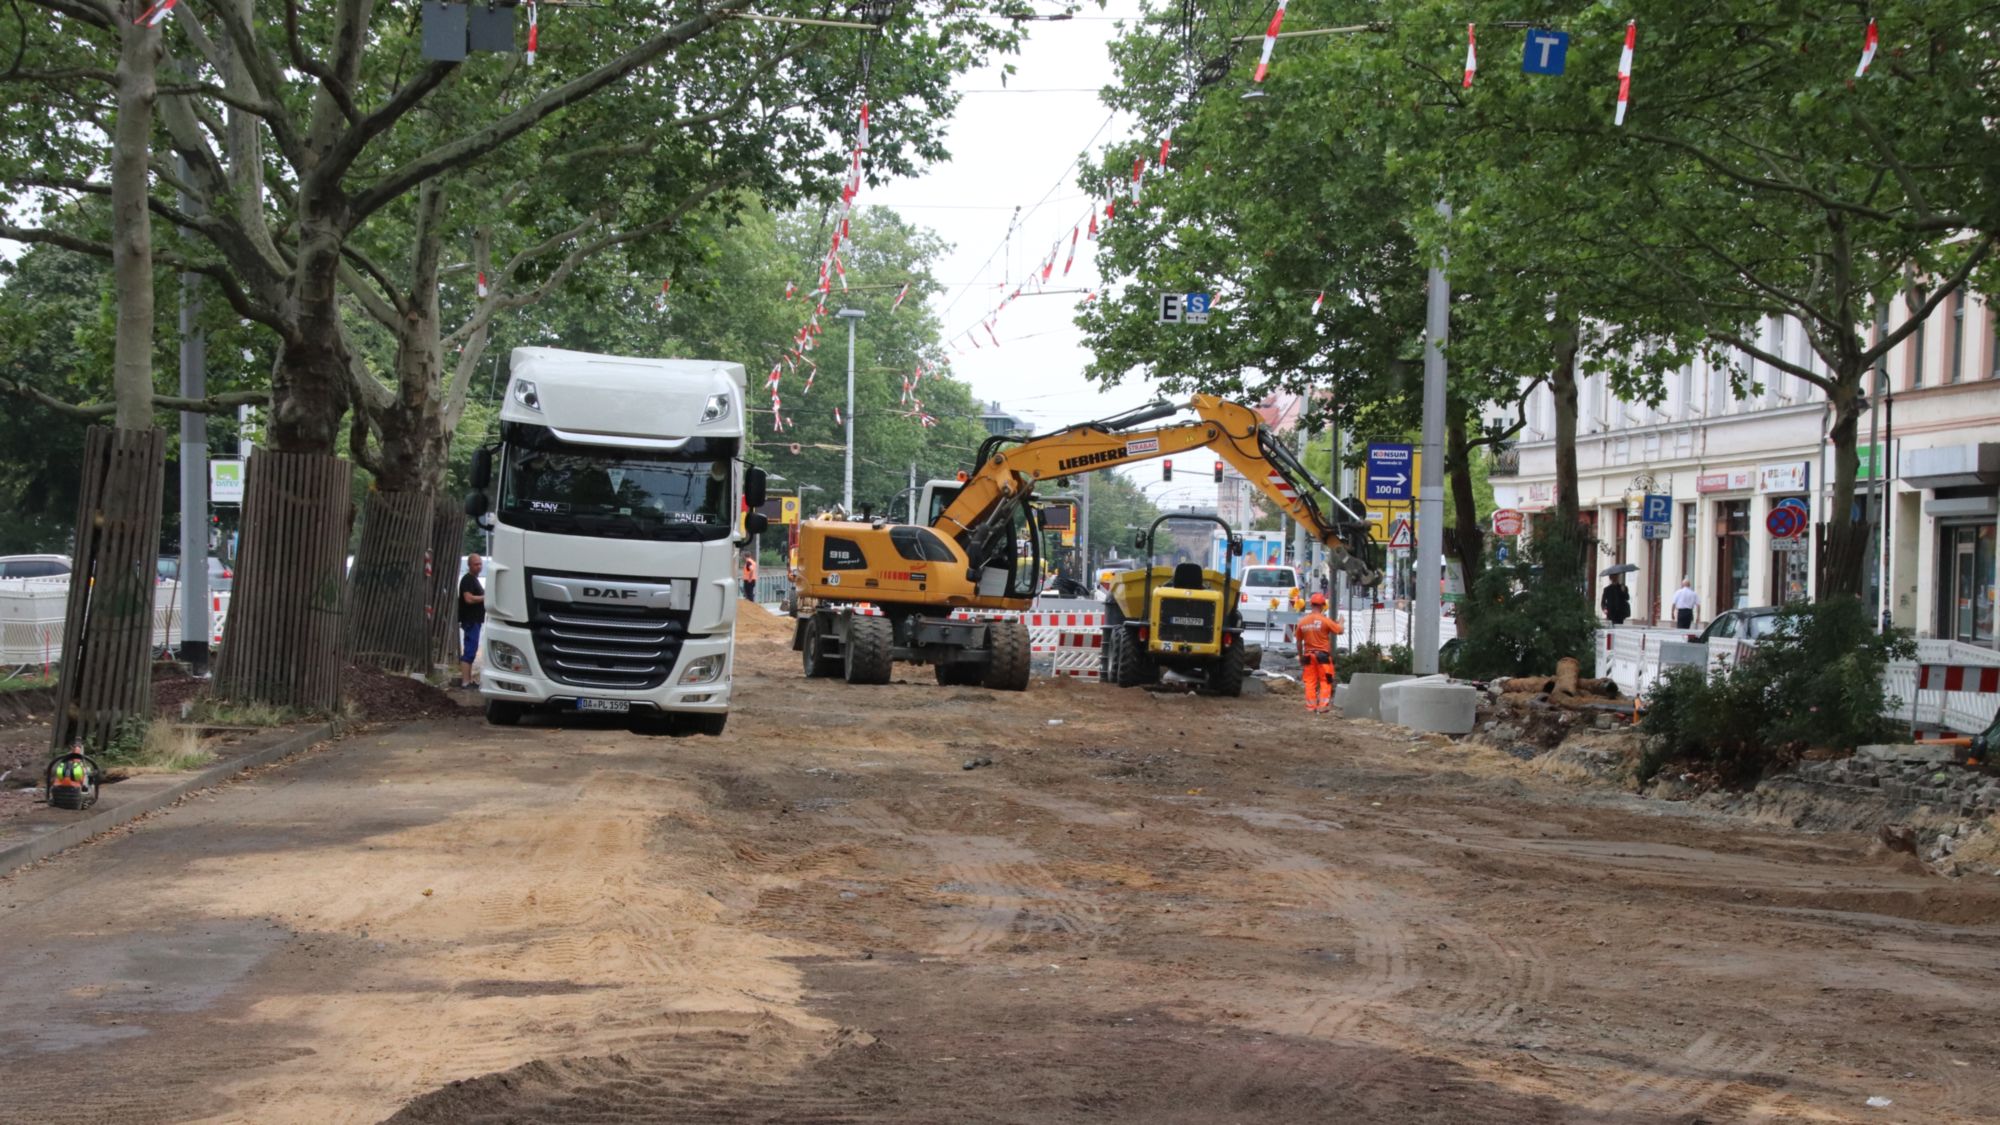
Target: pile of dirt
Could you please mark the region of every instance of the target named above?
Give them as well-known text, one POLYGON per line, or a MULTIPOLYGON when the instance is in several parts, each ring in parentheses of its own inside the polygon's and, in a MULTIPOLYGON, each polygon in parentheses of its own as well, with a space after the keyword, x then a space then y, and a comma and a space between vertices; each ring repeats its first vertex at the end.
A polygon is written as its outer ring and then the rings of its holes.
POLYGON ((793 617, 774 615, 762 606, 752 602, 739 600, 736 632, 739 641, 772 642, 790 645, 793 634, 793 617))
POLYGON ((54 707, 55 686, 21 688, 13 691, 0 692, 0 727, 4 727, 36 722, 47 717, 54 707))
POLYGON ((371 667, 351 665, 346 669, 345 697, 359 710, 363 718, 373 721, 398 721, 461 716, 469 711, 443 690, 407 676, 389 673, 371 667))
POLYGON ((176 668, 156 670, 152 687, 153 712, 155 716, 173 718, 179 716, 183 704, 208 695, 212 681, 195 679, 176 668))

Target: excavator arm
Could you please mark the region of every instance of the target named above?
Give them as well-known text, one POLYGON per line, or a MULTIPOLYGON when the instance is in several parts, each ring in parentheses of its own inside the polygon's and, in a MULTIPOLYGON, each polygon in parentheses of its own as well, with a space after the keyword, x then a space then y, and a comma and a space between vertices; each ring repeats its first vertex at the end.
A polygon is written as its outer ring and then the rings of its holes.
POLYGON ((1279 444, 1250 409, 1211 395, 1197 395, 1185 404, 1160 403, 1108 419, 1074 425, 1047 435, 1023 439, 992 438, 982 447, 977 467, 952 503, 941 512, 932 529, 957 539, 976 560, 988 552, 998 537, 1011 534, 1008 515, 1030 495, 1038 481, 1072 476, 1211 447, 1285 513, 1305 527, 1328 548, 1330 557, 1361 585, 1372 586, 1381 580, 1365 518, 1327 492, 1328 510, 1320 507, 1317 485, 1296 458, 1279 444), (1147 429, 1136 428, 1183 411, 1192 411, 1198 419, 1147 429))

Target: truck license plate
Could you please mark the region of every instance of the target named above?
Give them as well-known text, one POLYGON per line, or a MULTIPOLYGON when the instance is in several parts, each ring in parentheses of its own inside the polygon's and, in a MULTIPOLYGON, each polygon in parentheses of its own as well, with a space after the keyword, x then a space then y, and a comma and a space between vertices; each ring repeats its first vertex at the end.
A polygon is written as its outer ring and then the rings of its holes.
POLYGON ((628 713, 632 707, 629 700, 613 699, 579 698, 576 702, 576 709, 580 711, 614 713, 628 713))

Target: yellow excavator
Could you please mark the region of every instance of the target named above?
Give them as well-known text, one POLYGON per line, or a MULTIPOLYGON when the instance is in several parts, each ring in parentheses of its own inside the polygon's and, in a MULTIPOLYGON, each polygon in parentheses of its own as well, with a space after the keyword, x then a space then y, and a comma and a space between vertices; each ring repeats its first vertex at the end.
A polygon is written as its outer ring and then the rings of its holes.
POLYGON ((930 482, 921 500, 926 525, 898 524, 882 519, 814 519, 799 526, 799 592, 793 643, 808 677, 842 676, 851 684, 886 684, 896 661, 934 665, 938 683, 1023 691, 1029 682, 1030 638, 1025 624, 991 611, 1027 611, 1039 591, 1041 542, 1033 498, 1036 484, 1209 447, 1327 547, 1330 560, 1363 587, 1381 580, 1361 503, 1343 503, 1318 485, 1249 408, 1214 396, 1198 394, 1184 404, 1158 403, 1103 420, 1077 424, 1042 436, 997 435, 982 442, 972 471, 962 481, 930 482), (1146 429, 1185 410, 1195 418, 1146 429))

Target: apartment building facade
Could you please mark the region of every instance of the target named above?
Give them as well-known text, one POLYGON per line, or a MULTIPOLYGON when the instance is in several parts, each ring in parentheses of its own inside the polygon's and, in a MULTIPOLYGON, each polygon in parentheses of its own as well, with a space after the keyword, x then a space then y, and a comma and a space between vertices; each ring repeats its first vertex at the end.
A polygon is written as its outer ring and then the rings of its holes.
MULTIPOLYGON (((1598 539, 1599 570, 1629 562, 1634 614, 1642 622, 1672 620, 1667 605, 1684 577, 1692 582, 1704 622, 1726 608, 1782 604, 1815 596, 1832 480, 1831 412, 1822 393, 1803 379, 1739 354, 1736 363, 1752 377, 1739 395, 1724 365, 1698 361, 1668 378, 1666 399, 1656 405, 1620 401, 1602 376, 1588 377, 1579 387, 1577 454, 1581 511, 1598 539), (1779 506, 1804 507, 1809 531, 1793 540, 1774 536, 1766 523, 1779 506), (1665 525, 1645 523, 1641 505, 1646 494, 1671 496, 1671 518, 1665 525)), ((1861 423, 1857 510, 1870 521, 1867 602, 1882 605, 1893 622, 1923 635, 1998 647, 1996 541, 2000 534, 2000 304, 1963 291, 1942 303, 1886 360, 1886 393, 1861 423), (1878 550, 1886 515, 1888 551, 1878 550)), ((1545 387, 1531 395, 1521 439, 1500 458, 1493 480, 1498 504, 1532 512, 1554 507, 1554 402, 1545 387)), ((1822 372, 1798 322, 1773 318, 1761 325, 1759 348, 1822 372)))

